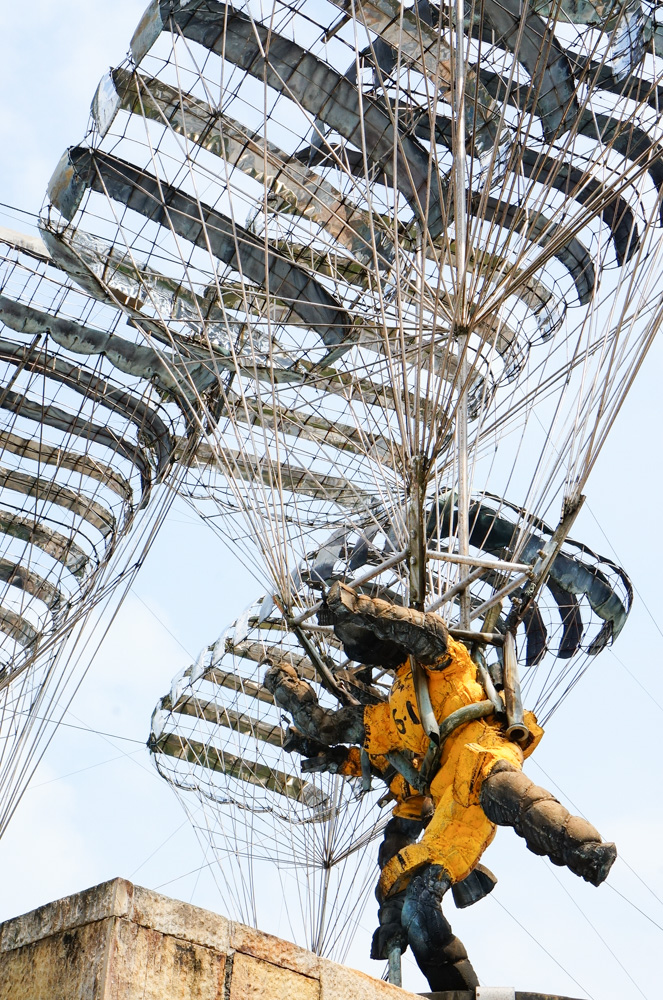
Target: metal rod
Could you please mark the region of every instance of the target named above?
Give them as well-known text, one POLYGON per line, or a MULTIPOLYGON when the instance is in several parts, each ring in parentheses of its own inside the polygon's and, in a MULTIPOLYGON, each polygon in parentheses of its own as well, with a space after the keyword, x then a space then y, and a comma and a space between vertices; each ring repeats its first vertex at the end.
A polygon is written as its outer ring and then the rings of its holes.
POLYGON ((496 713, 502 713, 506 710, 500 695, 496 689, 487 667, 483 650, 478 646, 471 655, 476 664, 482 685, 488 697, 495 709, 496 713))
POLYGON ((408 555, 408 548, 406 547, 378 565, 353 579, 352 584, 353 587, 360 586, 372 579, 377 575, 403 561, 408 555))
POLYGON ((422 455, 414 455, 412 459, 412 472, 408 512, 409 572, 409 606, 423 612, 426 590, 426 549, 423 511, 424 505, 424 475, 422 455))
POLYGON ((445 719, 440 727, 440 747, 442 747, 446 739, 460 726, 472 721, 486 717, 494 713, 494 706, 490 700, 483 701, 463 706, 452 713, 445 719))
MULTIPOLYGON (((405 559, 409 550, 406 548, 393 555, 388 559, 357 577, 353 579, 352 586, 355 588, 364 584, 382 572, 396 565, 405 559)), ((289 620, 288 624, 292 626, 300 625, 320 609, 323 602, 320 600, 299 615, 289 620)))
POLYGON ((463 642, 478 642, 483 645, 487 644, 490 646, 504 646, 504 637, 501 632, 475 632, 470 628, 449 628, 449 634, 452 639, 459 639, 463 642))
POLYGON ((494 560, 466 555, 429 550, 426 551, 427 558, 465 565, 478 566, 499 571, 506 571, 526 573, 530 575, 533 573, 532 566, 528 564, 498 560, 494 560))
POLYGON ((454 85, 453 99, 454 119, 453 154, 454 198, 454 223, 456 248, 457 280, 456 295, 457 301, 455 320, 465 324, 465 291, 467 262, 466 247, 466 205, 465 201, 466 181, 466 141, 464 103, 465 74, 464 35, 464 0, 455 0, 455 46, 450 46, 454 56, 454 85))
POLYGON ((509 582, 502 588, 481 604, 476 607, 471 613, 471 620, 481 617, 484 613, 511 593, 530 580, 530 576, 528 573, 523 573, 509 582))
POLYGON ((293 630, 300 644, 307 654, 320 674, 322 682, 329 692, 335 695, 343 706, 352 705, 357 705, 360 703, 345 688, 343 684, 338 682, 320 656, 318 652, 308 639, 300 627, 294 627, 293 630))
POLYGON ((482 632, 478 632, 471 630, 449 628, 449 634, 455 639, 459 639, 464 642, 468 642, 484 644, 488 644, 496 646, 502 646, 504 642, 504 635, 500 633, 482 632))
POLYGON ((390 951, 388 957, 388 968, 389 966, 388 979, 389 983, 398 987, 402 987, 401 954, 401 948, 397 944, 390 951))
POLYGON ((530 734, 524 720, 514 633, 507 631, 504 640, 503 658, 504 662, 503 679, 507 721, 507 736, 515 742, 520 742, 526 739, 530 734))
POLYGON ((405 779, 412 788, 419 790, 422 786, 422 781, 420 773, 413 764, 404 754, 399 751, 390 751, 385 754, 387 760, 405 779))
MULTIPOLYGON (((467 345, 466 314, 467 227, 466 216, 466 162, 465 103, 464 0, 455 0, 455 28, 453 101, 454 115, 453 155, 454 197, 454 224, 456 248, 456 298, 454 324, 458 347, 458 397, 456 417, 458 481, 458 538, 460 555, 469 556, 469 504, 468 451, 467 345)), ((460 623, 463 628, 470 628, 470 594, 466 586, 460 593, 460 623)), ((467 577, 467 573, 461 571, 461 581, 467 577)))
POLYGON ((362 777, 361 775, 362 787, 362 791, 367 792, 371 791, 371 778, 370 759, 366 750, 362 748, 360 750, 360 758, 362 777))
MULTIPOLYGON (((465 389, 467 370, 465 347, 467 338, 463 336, 458 338, 459 361, 461 385, 457 413, 458 480, 458 542, 461 556, 469 559, 469 501, 467 453, 468 449, 468 418, 467 395, 465 389)), ((469 628, 470 622, 470 593, 466 585, 460 593, 460 622, 462 627, 469 628)), ((468 574, 461 567, 460 576, 464 582, 468 574)))
POLYGON ((427 612, 432 612, 436 610, 441 606, 454 598, 471 583, 483 575, 485 571, 482 566, 469 574, 460 582, 451 587, 439 598, 432 602, 426 609, 427 612))
POLYGON ((487 717, 495 712, 495 707, 489 699, 483 701, 464 706, 454 712, 443 721, 440 727, 439 744, 431 740, 421 765, 419 790, 424 794, 428 794, 431 779, 437 772, 444 743, 451 733, 461 726, 478 719, 487 717))
POLYGON ((410 665, 412 673, 418 711, 422 727, 428 738, 439 745, 439 727, 432 707, 426 674, 419 664, 414 656, 410 655, 410 665))

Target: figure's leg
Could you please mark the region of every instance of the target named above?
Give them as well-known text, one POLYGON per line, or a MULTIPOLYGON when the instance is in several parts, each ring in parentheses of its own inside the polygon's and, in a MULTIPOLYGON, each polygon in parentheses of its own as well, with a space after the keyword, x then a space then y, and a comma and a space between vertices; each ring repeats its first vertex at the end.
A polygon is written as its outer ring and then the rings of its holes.
POLYGON ((616 857, 615 844, 603 842, 598 831, 586 820, 572 815, 546 790, 536 785, 516 767, 506 761, 499 761, 483 781, 480 796, 480 803, 487 817, 495 824, 512 826, 519 835, 524 838, 529 849, 538 855, 547 855, 554 864, 565 865, 573 872, 594 885, 599 885, 605 880, 616 857))
MULTIPOLYGON (((460 804, 454 796, 452 780, 439 783, 443 790, 438 798, 435 812, 421 840, 401 849, 386 863, 380 876, 379 891, 383 898, 405 889, 412 878, 427 866, 434 865, 442 866, 449 875, 450 884, 460 883, 475 869, 484 851, 494 837, 496 828, 478 804, 466 806, 460 804)), ((446 765, 439 774, 445 780, 448 769, 446 765)))
POLYGON ((442 911, 442 897, 451 884, 451 879, 441 865, 427 865, 412 879, 405 893, 401 919, 408 941, 419 967, 428 980, 431 991, 473 990, 480 984, 462 943, 453 933, 450 925, 442 911))
MULTIPOLYGON (((394 944, 398 945, 402 953, 408 945, 407 935, 401 927, 401 913, 405 897, 405 889, 397 893, 388 895, 382 902, 378 912, 379 926, 374 934, 371 952, 371 957, 375 959, 386 959, 394 944)), ((415 843, 430 820, 416 821, 395 816, 387 825, 378 856, 378 863, 381 870, 403 849, 415 843)), ((491 892, 497 881, 492 871, 478 863, 475 868, 462 880, 453 884, 452 893, 456 907, 463 908, 473 904, 491 892)), ((378 898, 382 894, 378 888, 378 898)))
POLYGON ((427 978, 433 991, 476 988, 478 982, 463 945, 454 935, 442 911, 442 897, 449 887, 466 879, 474 872, 483 851, 494 835, 495 827, 489 821, 478 804, 463 806, 453 795, 453 776, 458 764, 455 758, 442 768, 439 775, 442 794, 437 800, 436 809, 421 841, 403 846, 389 859, 385 861, 378 888, 378 897, 393 918, 392 910, 400 905, 402 926, 419 967, 427 978))
POLYGON ((351 743, 362 744, 365 737, 363 718, 364 709, 362 705, 343 707, 336 711, 324 708, 319 705, 316 693, 310 684, 300 678, 294 668, 286 662, 281 661, 269 666, 264 679, 264 685, 274 696, 277 706, 290 713, 297 728, 304 734, 327 746, 333 746, 340 743, 351 743))
MULTIPOLYGON (((398 946, 401 952, 406 950, 408 942, 407 933, 401 924, 401 913, 406 893, 402 891, 381 900, 378 915, 379 924, 373 936, 371 948, 371 958, 375 960, 382 959, 386 960, 394 947, 398 946)), ((384 838, 378 853, 378 863, 381 870, 401 849, 416 842, 424 827, 422 822, 396 816, 390 820, 385 829, 384 838)))

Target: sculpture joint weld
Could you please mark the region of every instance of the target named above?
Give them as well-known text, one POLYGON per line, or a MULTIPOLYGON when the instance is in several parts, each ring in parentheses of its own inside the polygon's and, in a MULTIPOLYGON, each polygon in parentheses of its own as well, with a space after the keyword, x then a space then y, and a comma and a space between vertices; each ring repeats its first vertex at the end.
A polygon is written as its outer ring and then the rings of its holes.
POLYGON ((285 747, 305 756, 301 769, 362 777, 367 754, 371 773, 385 781, 396 804, 379 851, 379 926, 374 935, 371 956, 385 960, 393 950, 410 948, 433 991, 475 988, 479 983, 462 943, 455 937, 442 911, 442 897, 450 888, 457 906, 469 906, 492 890, 497 879, 478 862, 500 825, 511 826, 533 851, 596 885, 604 881, 616 856, 615 844, 603 842, 597 830, 585 820, 571 815, 554 797, 523 774, 522 765, 544 735, 532 713, 524 712, 529 736, 522 746, 507 737, 505 719, 494 712, 462 722, 444 738, 427 777, 421 773, 431 742, 420 721, 413 669, 424 672, 433 713, 441 734, 454 712, 486 703, 486 693, 477 677, 477 667, 464 644, 452 639, 441 617, 359 594, 337 581, 329 590, 321 614, 343 644, 347 656, 358 663, 396 671, 388 701, 330 709, 322 708, 312 687, 285 661, 270 665, 264 682, 279 706, 291 715, 295 728, 290 730, 285 747))

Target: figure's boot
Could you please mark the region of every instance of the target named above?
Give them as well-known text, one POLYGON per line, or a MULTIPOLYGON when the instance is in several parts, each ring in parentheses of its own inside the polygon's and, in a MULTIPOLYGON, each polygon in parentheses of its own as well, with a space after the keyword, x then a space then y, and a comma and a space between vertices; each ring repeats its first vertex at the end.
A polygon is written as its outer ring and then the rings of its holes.
POLYGON ((405 890, 386 898, 380 905, 378 913, 378 926, 373 935, 370 956, 372 960, 387 960, 394 947, 398 947, 401 954, 406 950, 408 942, 407 932, 402 925, 401 918, 405 895, 405 890))
POLYGON ((588 821, 572 815, 546 790, 536 785, 517 768, 505 761, 500 761, 483 782, 480 795, 481 805, 488 819, 497 824, 512 826, 518 834, 524 838, 529 849, 535 854, 548 856, 554 864, 565 865, 577 875, 597 886, 605 880, 616 857, 615 844, 603 842, 599 833, 588 821))
POLYGON ((401 916, 403 926, 407 932, 408 941, 419 967, 428 980, 431 991, 474 990, 479 983, 462 942, 453 935, 451 928, 442 911, 442 897, 452 882, 445 871, 440 865, 429 865, 412 879, 406 891, 401 916))

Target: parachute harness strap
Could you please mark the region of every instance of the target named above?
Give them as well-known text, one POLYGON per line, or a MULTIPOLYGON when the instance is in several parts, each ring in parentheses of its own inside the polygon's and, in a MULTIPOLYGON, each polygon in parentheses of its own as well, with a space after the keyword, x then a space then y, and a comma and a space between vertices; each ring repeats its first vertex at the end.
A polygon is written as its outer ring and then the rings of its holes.
POLYGON ((390 752, 386 755, 389 762, 402 776, 412 788, 425 795, 430 794, 430 782, 437 770, 445 741, 459 727, 469 722, 486 717, 494 713, 495 709, 492 702, 487 699, 480 702, 464 706, 454 712, 443 721, 439 728, 439 742, 430 739, 429 747, 418 771, 412 761, 403 753, 395 751, 390 752))

